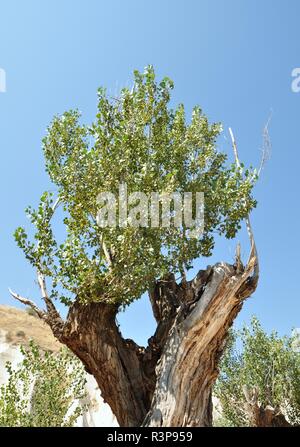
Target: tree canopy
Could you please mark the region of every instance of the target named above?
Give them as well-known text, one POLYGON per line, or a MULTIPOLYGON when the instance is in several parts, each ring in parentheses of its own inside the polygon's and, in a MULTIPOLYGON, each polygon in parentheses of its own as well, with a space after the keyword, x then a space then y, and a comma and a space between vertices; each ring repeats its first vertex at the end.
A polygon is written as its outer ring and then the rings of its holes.
POLYGON ((181 275, 192 266, 193 260, 201 256, 209 256, 213 250, 215 233, 230 238, 234 237, 242 221, 256 204, 251 194, 257 172, 228 163, 226 154, 218 150, 216 141, 222 129, 219 123, 209 123, 208 119, 198 106, 194 107, 191 118, 187 120, 183 104, 172 109, 170 105, 173 82, 168 78, 156 82, 154 70, 150 65, 143 73, 135 71, 133 89, 122 89, 118 98, 111 98, 102 87, 98 92, 98 111, 95 119, 90 125, 82 124, 79 111, 74 110, 55 117, 49 127, 43 142, 46 170, 56 189, 56 194, 47 192, 43 194, 37 209, 28 208, 27 213, 35 228, 34 239, 30 239, 24 228, 18 228, 15 233, 16 240, 30 262, 51 284, 51 298, 58 298, 67 305, 75 296, 82 302, 103 301, 120 305, 128 304, 150 288, 154 281, 171 273, 181 275), (154 192, 203 192, 205 201, 204 230, 200 238, 189 237, 189 232, 184 223, 179 227, 159 228, 120 226, 101 228, 97 225, 97 195, 103 191, 109 191, 117 195, 120 183, 126 183, 129 192, 141 191, 147 194, 154 192), (56 235, 52 217, 58 206, 64 210, 61 214, 65 237, 62 243, 56 235))

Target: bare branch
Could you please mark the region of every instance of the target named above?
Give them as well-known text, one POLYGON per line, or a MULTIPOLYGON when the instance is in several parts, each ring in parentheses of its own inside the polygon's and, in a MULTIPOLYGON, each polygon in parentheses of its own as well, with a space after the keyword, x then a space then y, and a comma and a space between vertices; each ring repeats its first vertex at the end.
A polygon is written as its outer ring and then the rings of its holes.
MULTIPOLYGON (((46 312, 42 310, 32 301, 28 299, 23 297, 9 289, 9 291, 13 298, 25 305, 28 306, 34 310, 40 319, 42 319, 45 323, 49 325, 55 337, 60 341, 63 331, 64 327, 64 323, 52 302, 48 297, 47 299, 47 293, 45 296, 45 301, 48 311, 46 312)), ((41 282, 41 285, 44 289, 44 283, 41 282)))
MULTIPOLYGON (((249 213, 246 219, 246 224, 247 230, 249 237, 251 246, 249 258, 247 264, 247 266, 253 268, 253 280, 257 281, 258 280, 259 272, 259 268, 258 255, 256 246, 253 232, 250 220, 249 213)), ((229 128, 229 132, 231 137, 232 145, 235 157, 236 166, 240 169, 241 165, 238 154, 238 150, 235 138, 233 132, 231 128, 229 128)))
POLYGON ((45 301, 48 297, 48 295, 47 293, 45 280, 43 275, 39 272, 37 273, 38 279, 38 283, 41 290, 42 296, 42 297, 45 301))
POLYGON ((52 215, 54 214, 60 203, 60 199, 59 196, 53 205, 52 210, 53 214, 52 215))
POLYGON ((272 146, 270 137, 269 132, 269 127, 272 117, 272 110, 270 114, 270 115, 264 127, 263 132, 262 156, 260 166, 258 171, 258 175, 259 177, 266 163, 270 158, 272 146))
POLYGON ((238 151, 236 141, 232 130, 229 126, 229 131, 232 143, 234 153, 235 157, 235 161, 238 168, 242 167, 241 166, 238 154, 238 151))
POLYGON ((61 319, 60 315, 55 306, 49 296, 47 291, 45 278, 43 274, 41 272, 37 272, 38 283, 41 291, 42 297, 45 303, 47 310, 48 316, 50 320, 57 319, 57 318, 61 319))
POLYGON ((106 245, 105 241, 104 240, 103 234, 102 233, 100 241, 106 260, 108 265, 110 269, 111 269, 113 262, 112 255, 110 250, 106 245))
POLYGON ((236 268, 238 273, 241 273, 243 270, 244 269, 241 258, 241 247, 240 243, 238 243, 236 248, 235 261, 236 268))
POLYGON ((12 297, 23 304, 32 308, 41 319, 45 321, 47 320, 47 313, 42 310, 32 301, 28 299, 21 296, 15 292, 13 292, 9 287, 9 291, 12 297))

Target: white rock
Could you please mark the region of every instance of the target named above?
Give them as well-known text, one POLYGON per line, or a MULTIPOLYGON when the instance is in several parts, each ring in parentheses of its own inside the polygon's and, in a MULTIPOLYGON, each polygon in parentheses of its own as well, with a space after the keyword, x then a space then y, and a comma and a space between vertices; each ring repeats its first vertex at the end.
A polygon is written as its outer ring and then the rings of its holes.
MULTIPOLYGON (((87 403, 88 409, 77 421, 76 426, 81 427, 114 427, 118 426, 117 421, 110 408, 109 405, 105 404, 101 396, 99 389, 95 380, 91 375, 87 374, 86 380, 87 378, 86 388, 87 396, 85 402, 81 402, 83 406, 87 403)), ((6 339, 7 332, 0 328, 0 385, 7 383, 8 375, 5 366, 7 362, 11 362, 13 368, 16 368, 21 361, 23 357, 21 352, 19 346, 11 345, 6 339)), ((76 401, 73 406, 77 406, 76 401)))

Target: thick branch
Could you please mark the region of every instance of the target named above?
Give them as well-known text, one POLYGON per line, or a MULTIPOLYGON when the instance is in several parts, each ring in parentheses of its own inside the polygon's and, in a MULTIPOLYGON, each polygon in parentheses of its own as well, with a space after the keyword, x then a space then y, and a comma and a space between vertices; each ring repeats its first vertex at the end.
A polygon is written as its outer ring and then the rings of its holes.
POLYGON ((123 340, 115 321, 116 315, 118 309, 115 305, 103 303, 92 303, 84 305, 77 301, 70 308, 67 319, 60 340, 73 351, 76 356, 80 358, 89 373, 93 374, 100 388, 104 401, 108 403, 121 426, 139 426, 144 418, 147 410, 150 406, 150 399, 148 389, 148 383, 141 365, 144 349, 135 344, 132 340, 123 340))
POLYGON ((41 292, 43 300, 45 303, 47 311, 47 317, 48 323, 52 330, 55 336, 57 335, 57 331, 61 331, 64 323, 52 300, 50 298, 47 291, 46 283, 44 275, 42 273, 38 272, 37 277, 38 275, 38 282, 41 292))
POLYGON ((194 298, 185 310, 181 308, 176 317, 172 326, 161 357, 156 369, 157 381, 151 408, 144 422, 148 426, 196 426, 211 425, 211 387, 218 374, 218 361, 223 349, 229 328, 242 306, 244 299, 253 292, 253 285, 250 280, 252 276, 256 260, 253 257, 242 273, 238 273, 234 267, 224 263, 217 264, 204 272, 200 272, 194 280, 187 283, 194 298))
MULTIPOLYGON (((248 234, 250 239, 251 249, 248 261, 248 265, 252 262, 253 258, 255 261, 252 281, 256 283, 255 286, 256 286, 258 279, 259 275, 259 264, 257 250, 253 232, 250 220, 249 214, 246 218, 246 225, 248 234)), ((232 143, 233 151, 235 156, 235 160, 237 168, 239 169, 241 168, 241 164, 239 159, 238 150, 235 138, 233 132, 231 128, 229 128, 229 131, 232 143)), ((268 125, 267 123, 266 129, 268 129, 268 125)))

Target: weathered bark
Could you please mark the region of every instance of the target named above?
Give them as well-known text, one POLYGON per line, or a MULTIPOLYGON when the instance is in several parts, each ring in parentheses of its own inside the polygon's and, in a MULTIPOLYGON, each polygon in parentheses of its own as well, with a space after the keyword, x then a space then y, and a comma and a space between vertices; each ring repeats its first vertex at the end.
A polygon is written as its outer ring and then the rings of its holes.
POLYGON ((138 346, 131 340, 124 340, 119 331, 116 321, 117 307, 101 303, 93 303, 85 305, 75 302, 70 309, 66 322, 62 322, 60 328, 55 334, 59 341, 66 345, 83 363, 87 372, 94 376, 100 388, 104 401, 108 403, 121 426, 136 426, 140 425, 150 404, 147 377, 140 366, 140 358, 144 350, 138 346))
MULTIPOLYGON (((155 283, 149 294, 157 326, 156 333, 149 339, 147 348, 138 346, 135 342, 123 338, 116 323, 117 307, 110 304, 100 303, 81 304, 77 301, 71 306, 66 321, 62 320, 48 296, 41 280, 47 312, 39 311, 39 315, 51 328, 56 338, 70 348, 75 355, 83 362, 87 371, 95 377, 104 399, 110 406, 121 426, 209 426, 212 422, 212 404, 211 400, 212 386, 218 374, 218 360, 223 350, 228 330, 246 298, 255 290, 258 278, 258 268, 255 245, 253 242, 249 262, 244 269, 238 254, 236 265, 220 263, 199 272, 194 280, 177 284, 172 274, 155 283)), ((16 294, 12 294, 20 301, 30 305, 29 301, 16 294)))
POLYGON ((151 294, 153 300, 153 304, 157 309, 158 326, 154 336, 149 339, 148 348, 141 347, 129 339, 123 339, 116 322, 117 307, 109 304, 99 303, 93 303, 85 305, 75 302, 70 309, 66 322, 54 320, 47 321, 57 339, 68 346, 72 351, 83 363, 87 371, 95 377, 101 391, 104 401, 108 403, 121 426, 140 426, 144 419, 150 407, 156 381, 155 368, 176 313, 179 303, 180 288, 171 274, 170 278, 156 284, 151 294))
POLYGON ((101 303, 93 303, 85 305, 75 302, 70 309, 66 322, 62 320, 52 307, 48 309, 46 320, 58 340, 68 346, 83 363, 87 371, 95 377, 104 399, 110 406, 121 426, 209 426, 212 422, 211 389, 218 372, 217 368, 218 360, 222 351, 228 330, 244 301, 255 290, 257 278, 252 276, 255 260, 254 257, 244 270, 240 262, 233 266, 223 263, 199 272, 193 281, 177 284, 173 275, 158 281, 150 292, 150 299, 157 324, 157 329, 154 336, 150 338, 147 348, 140 347, 131 340, 124 340, 116 324, 117 306, 101 303))
POLYGON ((256 427, 288 427, 293 426, 287 420, 280 408, 275 408, 270 405, 265 406, 260 403, 258 399, 258 390, 255 386, 254 388, 244 387, 243 390, 246 401, 245 406, 245 413, 247 413, 251 426, 256 427))
POLYGON ((283 414, 279 409, 277 410, 270 406, 266 406, 264 409, 262 406, 257 406, 252 408, 248 410, 251 411, 250 416, 251 426, 256 427, 291 427, 292 425, 288 422, 283 414))
POLYGON ((151 407, 144 422, 146 426, 210 426, 212 422, 212 407, 211 398, 212 386, 218 374, 218 360, 223 350, 228 330, 237 314, 241 309, 244 299, 250 295, 256 287, 257 277, 251 275, 254 265, 248 264, 246 270, 221 263, 204 271, 200 271, 194 280, 186 284, 186 296, 189 301, 180 307, 175 318, 156 369, 157 379, 151 407))

